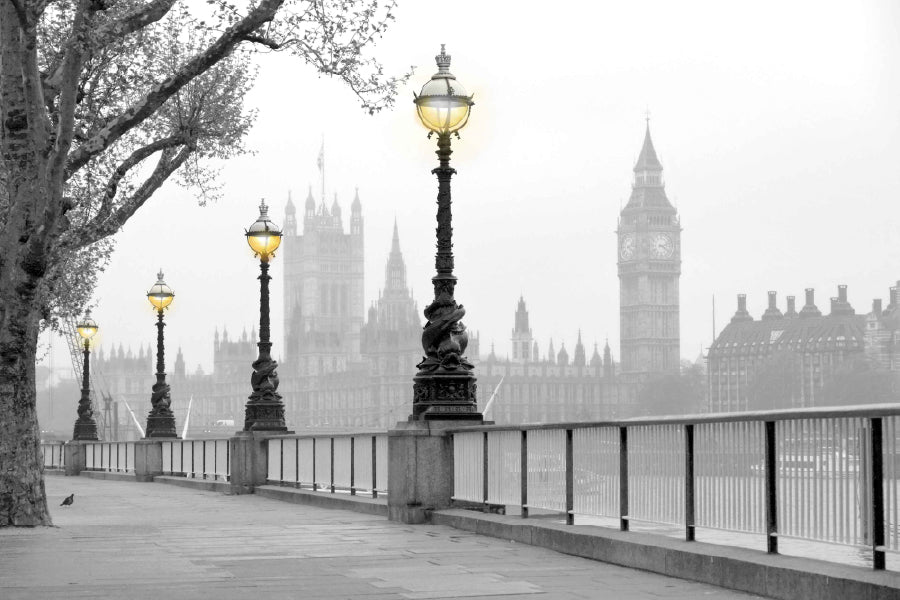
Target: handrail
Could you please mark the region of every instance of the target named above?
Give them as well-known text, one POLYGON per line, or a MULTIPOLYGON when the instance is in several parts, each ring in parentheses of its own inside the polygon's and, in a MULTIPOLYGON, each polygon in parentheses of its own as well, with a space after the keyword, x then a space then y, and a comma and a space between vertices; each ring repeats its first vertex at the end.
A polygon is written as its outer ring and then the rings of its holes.
POLYGON ((874 404, 846 407, 781 409, 768 411, 752 411, 683 415, 637 417, 615 420, 518 424, 512 425, 493 425, 451 426, 441 430, 450 433, 456 433, 486 431, 527 431, 561 429, 573 429, 651 425, 682 425, 712 423, 729 423, 755 421, 780 421, 800 419, 835 418, 857 417, 866 418, 900 416, 900 402, 890 404, 874 404))

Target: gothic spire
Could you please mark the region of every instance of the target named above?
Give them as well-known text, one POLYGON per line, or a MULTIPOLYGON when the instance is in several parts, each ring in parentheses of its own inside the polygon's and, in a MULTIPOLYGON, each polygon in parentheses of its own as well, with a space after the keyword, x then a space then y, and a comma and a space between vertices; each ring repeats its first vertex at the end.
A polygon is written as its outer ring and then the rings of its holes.
POLYGON ((398 228, 396 217, 395 217, 394 221, 392 242, 391 251, 391 255, 400 254, 400 250, 398 228))
POLYGON ((662 166, 658 159, 652 140, 649 127, 649 117, 647 117, 647 122, 643 144, 639 157, 634 167, 634 172, 647 171, 662 171, 662 166))
POLYGON ((578 332, 578 336, 574 354, 573 362, 574 366, 585 366, 585 349, 582 340, 581 331, 579 328, 578 332))

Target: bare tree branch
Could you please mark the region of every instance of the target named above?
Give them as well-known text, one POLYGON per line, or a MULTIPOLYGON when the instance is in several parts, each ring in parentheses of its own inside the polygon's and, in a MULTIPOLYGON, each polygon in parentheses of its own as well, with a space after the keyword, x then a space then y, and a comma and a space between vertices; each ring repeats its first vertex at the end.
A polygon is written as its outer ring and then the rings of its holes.
POLYGON ((163 149, 154 171, 135 192, 132 196, 111 214, 93 227, 84 227, 79 229, 77 236, 67 243, 70 248, 79 249, 88 246, 116 233, 124 224, 188 158, 194 150, 190 145, 185 145, 176 153, 175 147, 168 147, 163 149))
MULTIPOLYGON (((100 27, 91 35, 90 46, 90 52, 96 52, 115 40, 121 39, 162 19, 171 9, 178 0, 154 0, 148 4, 118 19, 109 22, 100 27)), ((58 90, 61 84, 63 67, 61 63, 56 69, 45 81, 45 86, 52 90, 58 90)))
POLYGON ((263 0, 249 14, 227 30, 206 50, 186 63, 174 74, 156 86, 140 101, 112 120, 89 140, 80 146, 70 154, 66 170, 66 178, 89 162, 92 158, 102 152, 128 131, 149 117, 167 100, 194 78, 206 71, 224 57, 249 34, 273 18, 285 0, 263 0))

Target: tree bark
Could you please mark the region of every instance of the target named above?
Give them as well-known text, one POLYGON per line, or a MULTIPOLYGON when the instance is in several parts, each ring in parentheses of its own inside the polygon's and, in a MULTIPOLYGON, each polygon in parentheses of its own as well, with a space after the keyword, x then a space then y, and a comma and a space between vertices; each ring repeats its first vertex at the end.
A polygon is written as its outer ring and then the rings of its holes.
POLYGON ((51 525, 43 478, 43 463, 40 445, 40 431, 36 411, 35 365, 38 316, 20 304, 19 306, 5 306, 3 320, 17 316, 26 317, 16 323, 0 328, 0 413, 6 418, 0 419, 0 527, 51 525))

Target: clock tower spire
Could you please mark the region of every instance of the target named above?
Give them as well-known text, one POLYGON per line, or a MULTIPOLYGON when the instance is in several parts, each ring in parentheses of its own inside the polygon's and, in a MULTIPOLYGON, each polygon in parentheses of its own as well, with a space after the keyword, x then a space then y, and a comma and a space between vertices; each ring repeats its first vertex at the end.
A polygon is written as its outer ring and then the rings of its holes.
POLYGON ((622 373, 643 374, 677 371, 680 363, 679 300, 679 282, 681 261, 680 222, 676 210, 666 196, 661 166, 651 137, 648 116, 643 145, 634 168, 634 176, 630 199, 620 214, 618 229, 618 274, 620 282, 620 357, 622 373))

